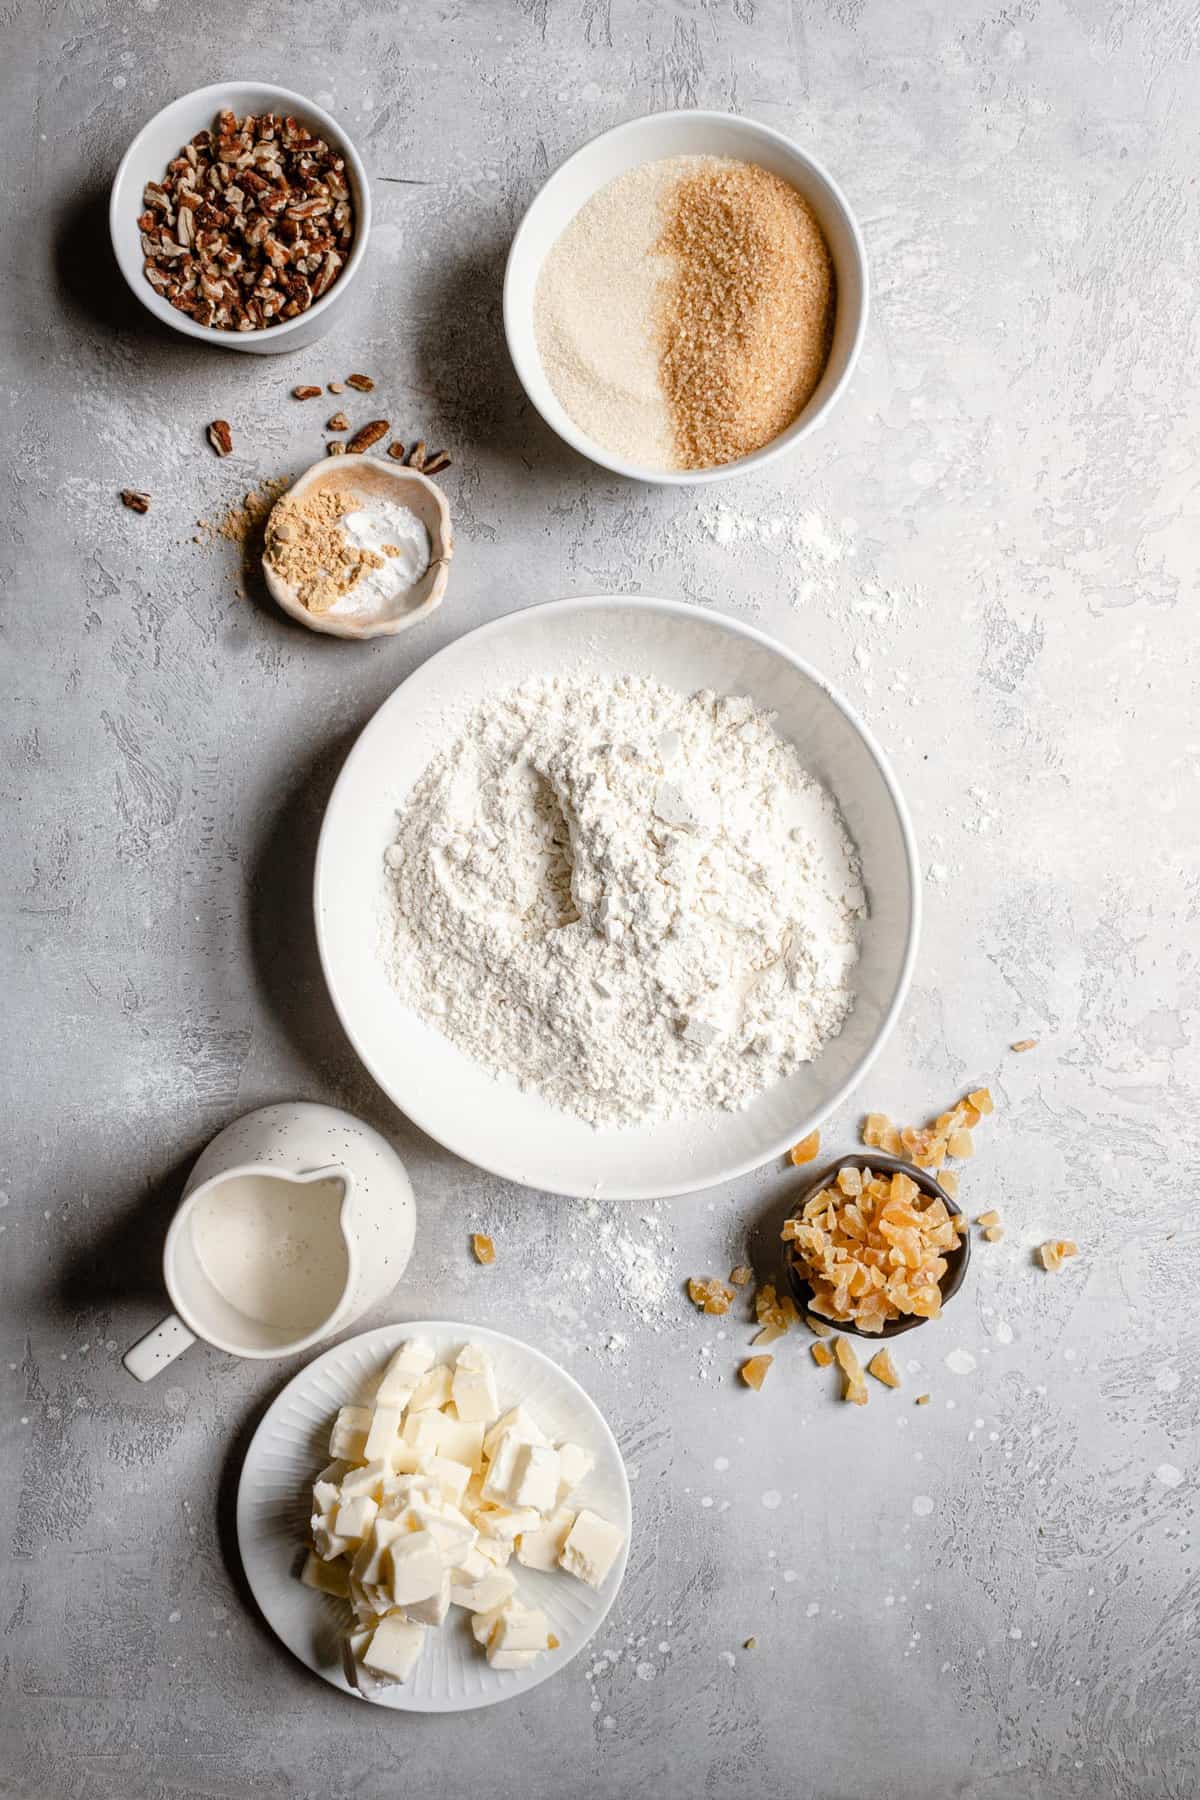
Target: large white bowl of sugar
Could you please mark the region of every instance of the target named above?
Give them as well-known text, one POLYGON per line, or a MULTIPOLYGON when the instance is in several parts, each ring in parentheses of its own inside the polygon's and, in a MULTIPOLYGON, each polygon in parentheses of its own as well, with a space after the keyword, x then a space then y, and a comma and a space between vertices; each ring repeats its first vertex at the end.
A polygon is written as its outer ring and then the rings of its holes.
POLYGON ((865 335, 868 311, 868 267, 862 233, 842 190, 817 159, 784 134, 756 120, 710 111, 675 111, 639 117, 597 136, 568 158, 539 190, 515 234, 507 263, 503 296, 504 325, 510 355, 526 395, 548 425, 581 455, 618 474, 653 484, 708 483, 745 475, 794 450, 824 424, 850 382, 865 335), (544 362, 535 325, 535 298, 544 261, 566 228, 589 200, 619 177, 645 164, 683 156, 716 156, 753 164, 778 176, 799 192, 821 228, 833 264, 835 293, 832 339, 822 376, 797 418, 764 446, 734 460, 703 468, 665 469, 613 452, 579 427, 558 396, 544 362))
POLYGON ((915 958, 921 917, 918 857, 907 809, 883 754, 867 727, 819 675, 786 648, 739 621, 671 600, 604 595, 551 602, 506 615, 449 644, 403 682, 369 722, 351 751, 329 801, 319 841, 314 890, 316 930, 324 973, 336 1010, 361 1060, 394 1103, 433 1138, 471 1163, 530 1187, 566 1195, 643 1199, 697 1190, 755 1169, 816 1128, 855 1089, 876 1058, 902 1008, 915 958), (855 999, 840 1034, 828 1039, 815 1059, 759 1094, 746 1109, 656 1120, 627 1128, 595 1127, 474 1062, 402 1001, 388 973, 385 951, 393 902, 384 864, 400 808, 430 761, 447 746, 471 712, 534 675, 578 674, 582 668, 603 677, 646 676, 685 694, 708 688, 720 695, 745 695, 776 714, 776 727, 835 800, 860 857, 868 910, 851 979, 855 999))

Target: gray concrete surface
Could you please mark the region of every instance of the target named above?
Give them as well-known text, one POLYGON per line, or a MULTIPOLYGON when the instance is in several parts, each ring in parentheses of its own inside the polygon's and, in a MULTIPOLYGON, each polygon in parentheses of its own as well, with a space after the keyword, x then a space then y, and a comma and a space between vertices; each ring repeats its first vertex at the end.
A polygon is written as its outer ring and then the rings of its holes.
MULTIPOLYGON (((1189 1800, 1197 1793, 1197 1111, 1196 604, 1200 190, 1195 177, 1200 17, 1190 4, 845 0, 575 0, 339 7, 17 0, 3 20, 5 180, 4 838, 3 1427, 2 1792, 35 1800, 450 1797, 801 1796, 806 1800, 1189 1800), (693 1316, 678 1283, 770 1245, 788 1177, 774 1167, 721 1191, 648 1208, 588 1210, 491 1181, 419 1138, 371 1085, 336 1028, 316 966, 306 895, 318 819, 341 757, 370 712, 421 659, 472 624, 545 597, 600 588, 669 593, 755 621, 809 657, 861 705, 894 756, 927 858, 927 928, 911 1004, 862 1101, 914 1118, 986 1078, 999 1101, 963 1187, 969 1210, 1000 1207, 1009 1235, 977 1250, 963 1296, 904 1346, 905 1391, 842 1409, 800 1342, 786 1342, 760 1397, 733 1383, 747 1327, 693 1316), (452 1719, 394 1717, 348 1703, 287 1658, 252 1612, 230 1540, 231 1501, 247 1434, 292 1367, 244 1367, 198 1348, 149 1388, 125 1377, 118 1354, 162 1309, 156 1258, 184 1169, 208 1136, 244 1108, 297 1094, 343 1103, 384 1128, 409 1158, 422 1216, 405 1286, 367 1321, 440 1313, 512 1328, 559 1356, 609 1413, 635 1475, 637 1539, 625 1588, 597 1648, 518 1706, 452 1719), (837 172, 861 215, 874 267, 875 317, 855 389, 826 433, 776 473, 711 494, 636 491, 577 462, 529 415, 504 356, 497 289, 508 235, 539 180, 585 136, 646 108, 732 106, 793 132, 837 172), (240 74, 285 80, 344 119, 374 171, 378 231, 354 318, 301 359, 263 362, 190 349, 153 328, 116 284, 105 249, 105 185, 132 131, 178 91, 240 74), (236 590, 236 553, 191 537, 253 481, 303 466, 318 449, 317 418, 287 388, 367 369, 398 432, 448 444, 460 550, 444 610, 412 640, 361 648, 318 640, 236 590), (1049 1233, 1078 1237, 1083 1255, 1057 1279, 1034 1270, 1030 1248, 1049 1233), (218 463, 202 435, 214 415, 232 421, 237 454, 218 463), (467 1260, 472 1228, 496 1234, 494 1271, 467 1260), (152 492, 144 519, 118 506, 123 485, 152 492)), ((856 1107, 826 1133, 849 1145, 856 1107)))

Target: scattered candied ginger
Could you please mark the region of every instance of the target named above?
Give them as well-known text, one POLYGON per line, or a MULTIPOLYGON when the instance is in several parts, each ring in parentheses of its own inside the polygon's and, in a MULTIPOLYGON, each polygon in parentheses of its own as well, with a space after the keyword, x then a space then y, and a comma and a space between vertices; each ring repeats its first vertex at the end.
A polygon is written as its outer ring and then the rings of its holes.
POLYGON ((756 1391, 761 1389, 767 1373, 774 1360, 771 1355, 758 1355, 750 1358, 740 1366, 739 1374, 743 1382, 756 1391))
POLYGON ((894 1389, 898 1388, 902 1385, 900 1376, 888 1349, 882 1347, 869 1361, 866 1366, 868 1372, 883 1384, 894 1389))
POLYGON ((1073 1240, 1063 1240, 1045 1241, 1037 1250, 1043 1269, 1049 1272, 1057 1272, 1062 1266, 1063 1262, 1078 1255, 1078 1246, 1073 1240))
POLYGON ((782 1235, 797 1273, 808 1283, 812 1293, 811 1311, 833 1321, 853 1323, 863 1333, 879 1332, 888 1321, 905 1316, 938 1317, 941 1304, 940 1284, 948 1268, 947 1256, 960 1246, 963 1224, 939 1197, 930 1199, 904 1171, 875 1176, 870 1169, 844 1168, 833 1183, 807 1201, 800 1216, 787 1220, 782 1235))
POLYGON ((820 1367, 829 1367, 834 1360, 834 1354, 827 1343, 818 1339, 809 1346, 813 1361, 820 1367))
POLYGON ((734 1289, 714 1278, 689 1278, 687 1285, 688 1294, 695 1305, 706 1314, 721 1316, 727 1313, 735 1297, 734 1289))
POLYGON ((886 1154, 904 1158, 939 1175, 948 1156, 964 1160, 973 1154, 974 1146, 971 1132, 982 1118, 994 1112, 994 1102, 988 1089, 980 1088, 970 1092, 951 1109, 922 1128, 896 1127, 885 1114, 867 1113, 861 1128, 862 1141, 866 1147, 882 1149, 886 1154))
POLYGON ((739 1265, 730 1271, 729 1282, 736 1287, 743 1287, 749 1284, 753 1277, 753 1270, 748 1265, 739 1265))
POLYGON ((489 1265, 495 1262, 495 1246, 491 1237, 483 1234, 474 1233, 471 1238, 472 1250, 477 1262, 482 1265, 489 1265))
POLYGON ((792 1147, 789 1153, 790 1160, 793 1165, 801 1166, 814 1160, 820 1148, 820 1130, 811 1133, 792 1147))
POLYGON ((859 1405, 868 1404, 868 1394, 861 1364, 853 1347, 847 1338, 839 1335, 834 1341, 834 1353, 843 1377, 842 1401, 859 1405))

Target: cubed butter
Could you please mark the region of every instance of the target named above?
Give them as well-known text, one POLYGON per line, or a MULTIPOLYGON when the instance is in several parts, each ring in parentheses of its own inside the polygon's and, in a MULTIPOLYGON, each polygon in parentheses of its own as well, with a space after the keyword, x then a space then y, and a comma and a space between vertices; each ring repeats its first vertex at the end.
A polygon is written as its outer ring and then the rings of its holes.
POLYGON ((396 1616, 388 1616, 379 1624, 362 1654, 361 1661, 366 1669, 386 1679, 403 1682, 410 1677, 420 1657, 424 1645, 425 1627, 396 1616))
POLYGON ((451 1396, 460 1420, 488 1424, 497 1417, 499 1406, 494 1371, 490 1356, 479 1346, 468 1344, 459 1353, 453 1372, 451 1396))
POLYGON ((377 1501, 381 1498, 388 1471, 388 1464, 382 1459, 375 1459, 349 1471, 341 1484, 340 1497, 343 1501, 366 1495, 377 1501))
POLYGON ((512 1597, 516 1590, 515 1577, 506 1569, 488 1569, 487 1573, 474 1582, 459 1582, 452 1578, 451 1601, 473 1612, 487 1611, 502 1606, 512 1597))
POLYGON ((408 1402, 408 1411, 413 1413, 440 1408, 449 1402, 451 1395, 452 1371, 446 1365, 436 1365, 425 1373, 417 1383, 408 1402))
POLYGON ((451 1602, 451 1579, 448 1571, 443 1571, 441 1583, 437 1591, 424 1600, 411 1603, 400 1609, 409 1621, 431 1627, 440 1627, 446 1618, 451 1602))
POLYGON ((461 1507, 472 1475, 471 1469, 464 1464, 435 1454, 428 1461, 428 1474, 437 1484, 445 1499, 457 1507, 461 1507))
POLYGON ((428 1530, 404 1532, 388 1546, 387 1561, 390 1568, 389 1586, 395 1607, 407 1607, 437 1594, 442 1586, 443 1560, 436 1541, 428 1530))
POLYGON ((340 1536, 334 1529, 333 1520, 336 1515, 316 1516, 312 1524, 313 1543, 318 1557, 324 1561, 331 1561, 343 1555, 353 1547, 348 1540, 340 1536))
POLYGON ((490 1460, 494 1457, 497 1444, 506 1432, 512 1431, 518 1440, 524 1442, 545 1443, 549 1441, 531 1412, 521 1405, 517 1405, 503 1414, 487 1432, 484 1442, 484 1455, 490 1460))
POLYGON ((517 1457, 511 1490, 511 1503, 515 1508, 531 1507, 541 1514, 552 1512, 557 1502, 560 1474, 560 1460, 558 1451, 550 1447, 533 1444, 522 1445, 517 1457))
POLYGON ((433 1414, 437 1429, 434 1447, 437 1454, 449 1460, 460 1462, 473 1472, 480 1467, 482 1460, 482 1445, 485 1429, 483 1422, 458 1420, 444 1413, 433 1414))
POLYGON ((574 1523, 575 1514, 567 1508, 561 1508, 539 1527, 521 1534, 517 1541, 516 1552, 519 1562, 526 1567, 551 1572, 557 1567, 567 1537, 574 1523))
POLYGON ((613 1526, 591 1510, 585 1508, 577 1516, 564 1544, 559 1563, 566 1571, 595 1589, 601 1586, 619 1555, 624 1543, 623 1535, 613 1526))
POLYGON ((485 1471, 481 1490, 483 1501, 503 1506, 510 1503, 517 1460, 529 1441, 512 1428, 494 1442, 493 1453, 485 1471))
POLYGON ((455 1566, 476 1544, 477 1530, 468 1519, 455 1508, 443 1502, 428 1503, 415 1500, 410 1507, 407 1523, 419 1530, 428 1532, 436 1543, 444 1565, 448 1568, 455 1566))
POLYGON ((322 1561, 315 1553, 310 1551, 307 1556, 300 1577, 303 1584, 318 1591, 341 1598, 349 1598, 349 1570, 343 1561, 329 1562, 322 1561))
POLYGON ((433 1363, 434 1350, 426 1340, 414 1339, 403 1343, 391 1358, 385 1369, 376 1394, 376 1404, 405 1405, 415 1387, 433 1363))
POLYGON ((368 1408, 356 1406, 345 1406, 340 1409, 331 1432, 329 1450, 330 1456, 354 1463, 364 1460, 364 1450, 371 1423, 371 1412, 368 1408))
POLYGON ((435 1410, 413 1412, 411 1405, 404 1422, 402 1436, 405 1443, 415 1450, 433 1454, 438 1452, 441 1421, 441 1414, 435 1410))
POLYGON ((511 1547, 522 1533, 536 1529, 541 1523, 541 1514, 532 1507, 514 1508, 498 1507, 479 1512, 476 1516, 476 1523, 479 1533, 478 1543, 486 1554, 486 1544, 489 1539, 496 1539, 511 1547))
POLYGON ((558 1446, 560 1461, 560 1477, 558 1498, 561 1504, 586 1477, 594 1466, 594 1457, 591 1452, 572 1442, 564 1441, 558 1446))
POLYGON ((537 1608, 527 1608, 514 1599, 501 1611, 495 1627, 488 1640, 489 1653, 493 1650, 506 1650, 535 1653, 548 1647, 549 1628, 545 1613, 537 1608))
POLYGON ((343 1500, 335 1514, 334 1526, 338 1535, 357 1544, 361 1543, 374 1524, 378 1511, 377 1502, 368 1495, 364 1494, 343 1500))
POLYGON ((399 1436, 403 1415, 401 1407, 388 1405, 379 1405, 374 1409, 364 1447, 363 1460, 387 1459, 399 1436))

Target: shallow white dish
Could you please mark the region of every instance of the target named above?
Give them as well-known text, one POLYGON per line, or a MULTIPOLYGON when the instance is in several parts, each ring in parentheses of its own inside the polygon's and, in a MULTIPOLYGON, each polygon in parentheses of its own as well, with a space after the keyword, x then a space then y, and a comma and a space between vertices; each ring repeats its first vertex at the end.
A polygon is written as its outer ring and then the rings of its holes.
POLYGON ((623 1532, 626 1546, 600 1591, 564 1573, 544 1573, 512 1564, 521 1593, 544 1610, 560 1645, 524 1671, 493 1671, 470 1636, 466 1612, 454 1606, 443 1628, 428 1631, 421 1660, 410 1682, 387 1689, 370 1703, 399 1711, 447 1713, 486 1706, 521 1695, 563 1669, 598 1630, 617 1596, 627 1559, 633 1519, 629 1487, 617 1441, 593 1401, 566 1372, 534 1347, 487 1328, 439 1321, 414 1321, 371 1330, 330 1349, 307 1366, 275 1399, 251 1441, 240 1476, 236 1513, 239 1549, 252 1593, 268 1624, 289 1650, 312 1671, 353 1699, 362 1699, 346 1682, 341 1663, 340 1634, 351 1615, 348 1604, 305 1587, 298 1578, 311 1509, 311 1482, 327 1460, 328 1434, 338 1407, 366 1399, 392 1351, 407 1337, 427 1337, 441 1360, 468 1340, 485 1346, 493 1357, 502 1407, 525 1401, 551 1436, 568 1437, 593 1453, 596 1465, 578 1491, 579 1498, 623 1532))
POLYGON ((507 262, 503 294, 504 325, 510 355, 524 390, 547 424, 580 454, 622 476, 657 484, 708 483, 746 474, 792 450, 823 423, 851 380, 865 334, 868 314, 869 279, 865 243, 844 193, 822 165, 795 141, 756 120, 718 112, 681 110, 639 117, 593 138, 564 162, 536 194, 515 235, 507 262), (794 423, 760 450, 733 462, 700 470, 665 470, 632 463, 599 445, 576 425, 556 396, 542 364, 534 328, 534 295, 543 261, 562 231, 591 196, 622 174, 645 163, 680 155, 717 155, 752 162, 784 178, 808 201, 825 235, 836 271, 837 291, 834 332, 829 360, 815 393, 794 423))
POLYGON ((333 1002, 353 1045, 380 1086, 415 1123, 448 1148, 485 1169, 532 1187, 566 1195, 642 1199, 681 1193, 721 1182, 761 1165, 819 1125, 865 1075, 894 1024, 908 987, 919 935, 920 883, 916 847, 905 804, 880 748, 850 707, 806 664, 760 632, 725 616, 673 601, 640 597, 595 596, 561 600, 507 615, 456 640, 422 666, 387 700, 356 741, 331 795, 318 846, 314 898, 319 953, 333 1002), (600 1131, 522 1091, 512 1079, 496 1080, 401 1003, 383 963, 379 942, 389 903, 383 854, 394 838, 396 813, 416 779, 476 705, 531 676, 575 669, 582 662, 602 674, 650 676, 686 694, 708 687, 722 694, 745 694, 772 710, 806 766, 834 794, 861 857, 870 910, 854 975, 857 999, 842 1033, 827 1044, 816 1061, 763 1093, 746 1110, 600 1131))
POLYGON ((291 89, 255 82, 216 83, 180 97, 150 119, 130 144, 114 176, 109 209, 110 232, 115 258, 134 296, 162 323, 190 338, 228 350, 254 354, 277 354, 305 347, 322 337, 345 307, 353 280, 363 263, 370 231, 372 197, 364 164, 345 132, 328 113, 291 89), (145 277, 138 222, 146 181, 160 181, 168 163, 198 131, 210 127, 222 107, 229 107, 240 118, 269 111, 294 117, 343 155, 355 209, 355 237, 344 268, 326 293, 296 318, 257 331, 239 332, 203 326, 158 294, 145 277))

